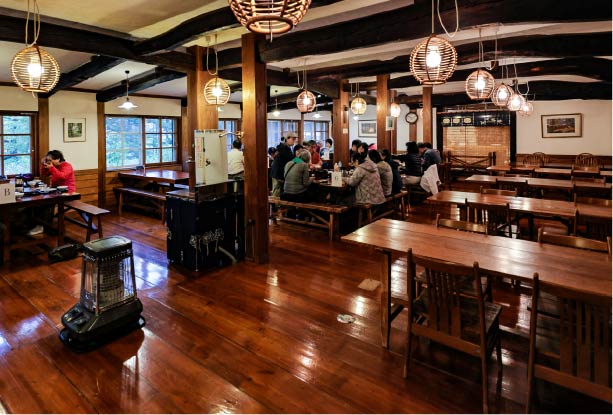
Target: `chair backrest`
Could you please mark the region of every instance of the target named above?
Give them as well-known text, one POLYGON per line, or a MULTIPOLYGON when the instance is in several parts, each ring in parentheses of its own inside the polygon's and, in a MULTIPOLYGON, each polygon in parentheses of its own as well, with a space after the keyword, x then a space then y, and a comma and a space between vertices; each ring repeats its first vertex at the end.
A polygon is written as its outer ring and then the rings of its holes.
POLYGON ((523 158, 522 163, 525 166, 537 166, 542 167, 544 163, 544 162, 543 158, 535 153, 535 154, 528 155, 523 158))
POLYGON ((513 190, 505 190, 499 189, 483 188, 481 185, 480 189, 480 193, 483 194, 503 195, 504 196, 514 196, 514 197, 518 196, 518 192, 517 189, 513 190))
POLYGON ((485 340, 485 331, 484 302, 481 284, 479 266, 475 261, 472 268, 459 264, 428 258, 414 257, 409 249, 407 259, 409 280, 407 292, 411 301, 413 288, 417 280, 416 265, 422 266, 425 270, 425 281, 427 285, 428 303, 428 328, 442 333, 449 336, 460 337, 462 328, 461 310, 464 296, 461 295, 461 288, 468 278, 474 282, 477 295, 478 308, 480 323, 480 338, 485 340))
POLYGON ((465 199, 466 211, 466 221, 481 224, 485 224, 488 229, 488 234, 493 235, 497 235, 501 231, 507 236, 511 237, 511 221, 510 208, 509 204, 496 205, 473 202, 469 202, 465 199))
POLYGON ((538 228, 538 243, 548 243, 562 246, 566 246, 581 249, 603 252, 611 254, 611 238, 607 238, 607 242, 580 237, 555 234, 551 234, 543 231, 543 228, 538 228))
POLYGON ((541 158, 542 164, 543 165, 549 162, 549 156, 542 152, 536 152, 531 155, 534 156, 541 158))
POLYGON ((443 187, 450 187, 450 183, 451 177, 450 178, 451 170, 451 163, 442 162, 444 163, 438 163, 437 168, 439 179, 443 187))
POLYGON ((599 160, 597 157, 590 153, 580 153, 580 154, 576 156, 574 164, 579 166, 592 167, 598 167, 600 163, 599 164, 599 160))
POLYGON ((600 206, 609 207, 613 206, 613 201, 610 199, 599 198, 593 197, 584 197, 578 196, 575 192, 574 197, 574 202, 577 203, 587 204, 600 206))
POLYGON ((523 196, 527 194, 529 189, 528 182, 528 178, 524 181, 519 182, 512 180, 505 180, 505 176, 501 177, 496 177, 496 187, 501 190, 512 190, 516 192, 515 196, 523 196))
POLYGON ((534 276, 530 332, 530 366, 536 365, 535 376, 544 378, 548 381, 589 395, 596 398, 611 402, 611 311, 611 297, 589 294, 539 281, 538 275, 534 276), (559 366, 543 365, 535 361, 538 355, 548 351, 556 353, 556 350, 537 350, 536 331, 540 301, 545 294, 556 297, 559 311, 559 366))
POLYGON ((473 223, 468 222, 449 219, 444 219, 440 217, 440 214, 437 214, 436 219, 436 224, 437 228, 441 227, 482 234, 487 234, 488 230, 486 225, 473 223))
POLYGON ((515 177, 528 178, 533 177, 529 174, 525 174, 511 173, 506 173, 501 177, 515 177))

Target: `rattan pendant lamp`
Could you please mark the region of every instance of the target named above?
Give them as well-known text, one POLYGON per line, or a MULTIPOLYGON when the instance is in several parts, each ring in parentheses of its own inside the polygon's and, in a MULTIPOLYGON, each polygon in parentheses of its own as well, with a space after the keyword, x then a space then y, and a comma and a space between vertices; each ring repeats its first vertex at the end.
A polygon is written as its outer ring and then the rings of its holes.
MULTIPOLYGON (((495 79, 485 68, 479 68, 467 77, 465 84, 465 90, 468 96, 472 100, 483 100, 488 99, 491 95, 495 85, 495 79)), ((481 40, 481 28, 479 31, 479 58, 480 64, 483 64, 484 58, 483 46, 481 40)))
MULTIPOLYGON (((359 85, 359 81, 356 85, 356 90, 353 95, 354 99, 351 102, 350 107, 353 114, 357 116, 364 114, 367 108, 367 104, 365 100, 359 96, 360 90, 359 85)), ((351 83, 349 88, 353 89, 351 83)), ((350 92, 353 93, 353 91, 350 92)))
POLYGON ((298 110, 302 113, 307 113, 313 111, 316 105, 316 98, 314 94, 307 90, 307 81, 306 68, 303 71, 303 84, 300 83, 300 71, 297 72, 298 87, 303 91, 298 95, 296 103, 298 110))
POLYGON ((40 14, 37 1, 34 0, 32 9, 33 19, 33 28, 34 38, 31 44, 28 41, 28 26, 30 18, 30 1, 28 0, 28 10, 26 19, 25 36, 25 43, 26 47, 15 55, 12 60, 10 68, 13 81, 25 91, 37 93, 46 93, 52 90, 56 85, 60 76, 60 68, 57 62, 53 56, 38 46, 37 42, 40 32, 40 14))
MULTIPOLYGON (((217 76, 218 74, 218 58, 216 48, 213 47, 215 58, 215 71, 211 72, 209 69, 209 47, 207 46, 206 68, 208 73, 214 77, 205 84, 204 91, 205 100, 211 105, 223 106, 227 103, 230 97, 231 91, 229 86, 225 80, 217 76)), ((216 44, 216 37, 215 42, 216 44)))
POLYGON ((311 3, 311 0, 229 0, 229 4, 232 11, 239 22, 251 32, 270 35, 271 39, 274 34, 281 34, 289 31, 299 23, 305 15, 311 3))
MULTIPOLYGON (((503 81, 493 88, 491 99, 494 104, 499 107, 507 107, 510 99, 514 92, 512 88, 503 81)), ((508 66, 502 66, 502 74, 504 77, 504 69, 507 68, 507 79, 508 77, 508 66)))
MULTIPOLYGON (((410 69, 414 77, 423 85, 437 85, 444 84, 452 75, 455 70, 457 63, 457 52, 450 42, 434 34, 434 0, 432 0, 432 33, 429 37, 418 44, 412 51, 410 57, 410 69)), ((441 25, 448 36, 453 37, 458 30, 459 26, 458 4, 455 0, 456 16, 456 30, 454 35, 450 35, 443 24, 438 7, 436 8, 441 25)))

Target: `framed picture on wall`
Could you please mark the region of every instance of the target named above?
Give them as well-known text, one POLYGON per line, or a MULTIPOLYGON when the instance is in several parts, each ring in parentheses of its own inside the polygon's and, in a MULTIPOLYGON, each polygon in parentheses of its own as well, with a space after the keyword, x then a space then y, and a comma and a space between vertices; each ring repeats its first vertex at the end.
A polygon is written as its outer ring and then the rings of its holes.
POLYGON ((365 120, 361 121, 358 121, 358 136, 363 137, 376 137, 377 135, 377 129, 376 120, 365 120))
POLYGON ((582 137, 582 116, 581 112, 576 114, 565 114, 541 115, 542 138, 557 138, 578 137, 582 137))
POLYGON ((64 142, 86 142, 86 118, 64 118, 64 142))
POLYGON ((394 129, 394 122, 395 118, 391 116, 386 116, 386 131, 393 131, 394 129))

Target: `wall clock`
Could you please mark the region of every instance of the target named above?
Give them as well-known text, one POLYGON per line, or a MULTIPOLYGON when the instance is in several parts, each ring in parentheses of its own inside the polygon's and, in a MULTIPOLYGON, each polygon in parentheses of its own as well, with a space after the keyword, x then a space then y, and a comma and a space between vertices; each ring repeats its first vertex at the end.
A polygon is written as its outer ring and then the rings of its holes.
POLYGON ((413 112, 408 112, 405 117, 406 122, 410 123, 408 124, 413 124, 417 122, 418 118, 418 117, 417 113, 413 112))

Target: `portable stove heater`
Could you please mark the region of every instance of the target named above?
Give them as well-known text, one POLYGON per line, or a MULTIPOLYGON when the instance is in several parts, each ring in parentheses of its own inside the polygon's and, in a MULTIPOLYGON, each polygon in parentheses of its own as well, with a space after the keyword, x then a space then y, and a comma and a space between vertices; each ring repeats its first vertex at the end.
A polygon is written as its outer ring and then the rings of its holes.
POLYGON ((61 320, 64 327, 60 333, 60 339, 71 348, 78 350, 86 350, 116 338, 134 329, 144 326, 145 322, 141 315, 143 305, 137 297, 134 264, 131 241, 121 236, 113 236, 83 244, 83 263, 81 284, 80 301, 62 316, 61 320))

